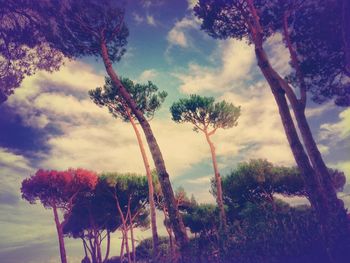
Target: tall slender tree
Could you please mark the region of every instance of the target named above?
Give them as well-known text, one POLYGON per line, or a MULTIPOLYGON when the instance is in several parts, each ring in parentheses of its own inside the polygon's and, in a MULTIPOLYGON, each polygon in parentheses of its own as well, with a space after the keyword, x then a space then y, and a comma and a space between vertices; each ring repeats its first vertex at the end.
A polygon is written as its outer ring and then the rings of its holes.
POLYGON ((163 192, 171 223, 172 224, 177 242, 183 255, 186 256, 188 247, 188 237, 181 217, 177 208, 173 191, 163 157, 150 125, 143 113, 138 108, 137 104, 124 86, 113 67, 113 63, 118 62, 125 51, 126 39, 128 35, 128 30, 124 20, 124 12, 117 1, 107 0, 96 0, 80 1, 66 0, 62 1, 54 0, 52 9, 46 11, 52 14, 46 32, 48 41, 55 49, 59 50, 65 55, 71 58, 78 58, 86 56, 94 56, 102 59, 106 70, 113 84, 118 88, 120 97, 123 99, 142 127, 152 155, 163 192))
MULTIPOLYGON (((325 238, 325 246, 331 262, 336 258, 341 258, 350 251, 347 247, 349 235, 349 227, 343 203, 338 199, 328 171, 315 142, 305 116, 305 110, 308 91, 314 94, 314 99, 335 97, 338 104, 346 104, 349 94, 349 90, 342 80, 336 84, 329 81, 333 78, 339 81, 344 71, 344 53, 341 48, 336 51, 330 47, 324 39, 320 38, 324 33, 323 28, 332 28, 328 33, 334 32, 340 28, 339 16, 333 11, 340 7, 338 1, 319 0, 299 1, 279 1, 247 0, 243 1, 227 0, 218 1, 206 0, 200 0, 195 9, 196 15, 203 20, 202 28, 215 38, 234 38, 239 39, 246 38, 250 44, 254 45, 259 68, 267 81, 277 103, 284 128, 295 159, 303 175, 306 185, 308 196, 319 217, 325 238), (280 31, 283 36, 291 58, 291 64, 294 70, 292 81, 298 84, 296 92, 288 81, 278 74, 271 64, 263 44, 268 37, 280 31), (288 106, 288 100, 294 113, 305 147, 301 143, 288 106), (298 25, 297 21, 304 25, 299 31, 299 37, 291 37, 290 31, 297 32, 291 25, 298 25), (338 64, 327 63, 334 59, 334 54, 341 58, 338 64), (322 84, 321 77, 330 77, 320 88, 315 83, 322 84), (305 62, 315 62, 307 66, 303 65, 301 59, 305 62), (336 22, 330 20, 328 15, 333 16, 336 22), (307 46, 309 51, 302 54, 307 46), (311 69, 307 78, 307 69, 311 69), (336 85, 324 86, 325 83, 336 85), (308 32, 312 33, 308 36, 304 34, 308 32), (299 20, 293 20, 299 15, 299 20), (328 57, 328 60, 321 60, 328 57)), ((334 43, 344 43, 340 40, 334 43)))
POLYGON ((204 133, 206 140, 209 145, 212 159, 215 178, 217 204, 220 210, 220 230, 226 232, 226 218, 223 200, 222 197, 222 187, 221 178, 218 167, 216 154, 214 145, 211 138, 219 128, 226 129, 237 125, 237 121, 240 115, 240 107, 237 107, 230 103, 223 101, 215 103, 215 99, 212 97, 202 97, 198 95, 192 95, 188 98, 181 99, 173 104, 170 109, 172 116, 172 118, 175 122, 180 123, 188 122, 194 125, 194 131, 200 131, 204 133))
MULTIPOLYGON (((113 83, 110 78, 106 78, 104 88, 97 88, 89 92, 91 98, 97 105, 107 107, 112 115, 116 118, 121 118, 122 120, 131 124, 135 133, 145 167, 148 182, 151 223, 153 246, 153 255, 155 262, 157 257, 159 248, 158 247, 159 240, 156 221, 156 209, 154 199, 154 189, 151 169, 150 166, 141 135, 137 126, 137 119, 125 102, 123 98, 120 97, 118 88, 113 83)), ((121 82, 130 94, 138 106, 138 108, 149 120, 153 118, 155 112, 161 105, 168 93, 164 92, 157 92, 159 88, 150 81, 146 84, 138 84, 126 78, 121 78, 121 82)))
POLYGON ((64 244, 64 239, 63 232, 64 222, 61 222, 58 212, 60 210, 67 214, 71 212, 75 200, 80 196, 90 192, 91 190, 95 188, 97 181, 97 175, 93 172, 82 169, 70 169, 66 171, 54 171, 38 170, 35 175, 33 175, 29 178, 23 180, 21 190, 22 194, 22 198, 34 205, 38 199, 42 203, 45 208, 52 208, 58 236, 60 254, 62 263, 67 263, 66 252, 64 244))

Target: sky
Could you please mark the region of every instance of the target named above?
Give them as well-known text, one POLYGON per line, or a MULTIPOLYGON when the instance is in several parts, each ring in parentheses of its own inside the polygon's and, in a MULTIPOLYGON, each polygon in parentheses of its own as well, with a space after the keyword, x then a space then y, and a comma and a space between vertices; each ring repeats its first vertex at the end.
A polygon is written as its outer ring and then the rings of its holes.
MULTIPOLYGON (((218 131, 213 137, 217 152, 220 173, 225 176, 240 162, 262 157, 277 165, 295 166, 272 94, 257 67, 253 49, 243 41, 232 40, 214 40, 200 30, 200 23, 191 12, 194 1, 130 0, 126 10, 126 19, 130 32, 126 54, 114 67, 121 76, 128 77, 137 82, 151 81, 169 94, 164 104, 150 123, 161 150, 174 188, 181 186, 201 203, 215 201, 210 193, 210 179, 213 175, 210 151, 203 134, 193 132, 191 124, 176 124, 171 119, 169 108, 173 102, 190 94, 213 96, 217 100, 225 100, 241 107, 241 113, 237 127, 218 131)), ((102 61, 91 58, 85 58, 78 61, 66 61, 64 66, 54 73, 39 72, 33 76, 26 78, 9 100, 0 106, 0 256, 2 263, 35 262, 60 262, 52 211, 46 210, 39 204, 31 205, 21 199, 20 188, 21 182, 40 168, 62 170, 81 167, 99 172, 134 172, 144 174, 143 163, 131 124, 113 118, 106 109, 100 108, 89 99, 88 91, 103 85, 105 74, 102 61)), ((343 170, 350 181, 350 110, 333 106, 332 102, 316 105, 308 101, 307 116, 316 140, 328 166, 343 170)), ((279 36, 275 35, 267 41, 266 47, 273 66, 283 75, 289 72, 288 58, 279 36)), ((80 262, 83 253, 81 242, 66 238, 69 262, 80 262)), ((114 234, 111 255, 117 255, 119 236, 114 234)), ((138 237, 150 236, 149 231, 137 231, 138 237)), ((346 185, 345 192, 350 192, 350 186, 346 185)), ((159 213, 158 222, 163 220, 159 213)))

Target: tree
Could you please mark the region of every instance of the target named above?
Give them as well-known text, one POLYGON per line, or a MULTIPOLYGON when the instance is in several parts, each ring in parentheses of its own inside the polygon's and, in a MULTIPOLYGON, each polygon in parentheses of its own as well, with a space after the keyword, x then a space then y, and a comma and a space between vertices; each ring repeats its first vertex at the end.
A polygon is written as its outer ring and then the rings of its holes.
MULTIPOLYGON (((342 68, 339 73, 344 74, 344 51, 336 50, 326 43, 333 43, 320 38, 324 25, 331 32, 335 32, 333 28, 339 29, 339 2, 326 0, 292 1, 263 1, 259 0, 227 1, 200 0, 195 9, 196 15, 203 20, 201 28, 215 38, 226 38, 247 39, 249 43, 254 45, 259 68, 267 81, 277 103, 284 128, 295 159, 306 183, 308 196, 317 213, 324 231, 325 247, 331 260, 342 257, 349 251, 347 247, 349 235, 349 226, 343 203, 338 199, 327 168, 318 149, 305 116, 305 112, 307 97, 307 92, 322 93, 323 97, 333 98, 337 96, 336 102, 343 104, 347 101, 349 89, 340 82, 335 87, 319 88, 312 90, 309 81, 313 84, 317 83, 320 77, 340 77, 335 73, 340 67, 324 66, 334 58, 328 51, 341 56, 342 68), (288 81, 281 76, 277 72, 271 65, 263 45, 264 41, 270 36, 278 32, 283 35, 290 57, 290 61, 294 71, 294 78, 298 84, 295 91, 288 81), (303 48, 295 49, 294 46, 309 47, 314 51, 304 55, 304 61, 315 61, 321 67, 316 67, 316 73, 311 70, 308 78, 307 71, 300 60, 303 48), (294 113, 305 147, 301 143, 288 107, 287 98, 294 113), (292 38, 290 31, 297 32, 296 28, 291 28, 298 23, 305 24, 300 28, 299 35, 311 33, 308 37, 292 38), (328 23, 329 19, 328 14, 333 14, 337 22, 328 23), (344 244, 340 247, 337 243, 344 244), (323 23, 319 24, 320 18, 323 23), (328 92, 330 96, 325 96, 328 92)), ((341 39, 338 43, 344 43, 341 39)))
POLYGON ((218 219, 219 217, 219 210, 217 206, 212 204, 197 204, 192 202, 192 206, 187 209, 187 213, 183 214, 185 224, 195 236, 193 240, 194 245, 192 249, 193 256, 196 255, 196 262, 218 262, 218 254, 217 252, 219 236, 220 235, 218 227, 220 223, 218 219))
MULTIPOLYGON (((239 210, 243 208, 247 202, 258 204, 264 202, 270 204, 272 208, 276 208, 276 199, 274 195, 277 194, 285 196, 306 196, 307 193, 304 181, 299 170, 295 167, 276 166, 266 160, 260 159, 239 163, 236 169, 235 169, 228 175, 223 177, 222 181, 223 191, 223 198, 225 203, 229 209, 229 218, 234 219, 239 210)), ((330 173, 332 176, 332 181, 334 186, 337 190, 341 190, 345 183, 345 174, 337 170, 330 169, 330 173)), ((213 182, 212 185, 212 190, 214 194, 215 187, 213 182)))
POLYGON ((102 175, 102 181, 104 185, 104 191, 109 193, 113 198, 120 218, 122 223, 122 229, 123 239, 120 258, 124 257, 123 251, 125 246, 128 258, 128 262, 136 262, 136 255, 134 233, 133 231, 136 226, 148 226, 149 221, 146 220, 149 214, 146 211, 145 207, 148 201, 148 184, 147 180, 144 176, 140 176, 133 174, 121 174, 111 173, 102 175), (130 229, 132 252, 132 259, 129 247, 128 235, 130 229))
MULTIPOLYGON (((136 122, 137 120, 135 116, 125 102, 123 98, 121 98, 118 91, 118 87, 114 85, 110 78, 106 78, 103 88, 97 88, 89 92, 91 99, 98 105, 107 107, 112 115, 116 118, 120 118, 126 122, 130 122, 134 130, 142 156, 145 168, 148 182, 151 223, 154 253, 153 254, 155 261, 158 254, 158 237, 156 221, 156 210, 154 200, 154 190, 151 170, 142 139, 136 122)), ((167 95, 167 92, 157 92, 159 88, 150 81, 146 84, 138 84, 126 78, 121 78, 121 82, 136 103, 139 109, 148 119, 152 119, 156 110, 160 107, 167 95)))
POLYGON ((99 180, 94 190, 87 195, 79 196, 75 201, 72 209, 70 213, 66 215, 63 232, 67 235, 74 238, 79 238, 83 241, 83 245, 85 254, 85 260, 86 260, 91 258, 93 263, 100 263, 105 262, 108 258, 110 250, 110 234, 115 231, 122 225, 120 217, 118 213, 114 198, 105 188, 104 182, 99 178, 99 180), (103 257, 101 245, 104 240, 106 244, 106 250, 103 257))
POLYGON ((215 177, 217 196, 216 195, 217 202, 220 212, 220 229, 225 231, 226 227, 226 219, 224 205, 222 197, 222 192, 221 177, 219 172, 216 158, 215 147, 210 138, 219 128, 226 129, 237 125, 237 120, 240 115, 240 107, 235 107, 232 103, 228 103, 224 101, 214 103, 214 97, 202 97, 198 95, 190 95, 190 98, 181 99, 173 104, 170 109, 172 116, 172 118, 175 122, 180 123, 188 122, 194 125, 194 130, 203 132, 210 148, 212 159, 215 177))
POLYGON ((0 103, 6 101, 9 96, 14 93, 14 90, 19 87, 23 79, 27 76, 33 75, 38 70, 45 70, 51 72, 58 69, 61 65, 63 56, 60 52, 54 49, 47 44, 45 39, 45 35, 40 29, 46 22, 46 14, 39 10, 50 3, 45 2, 35 3, 28 0, 11 1, 5 0, 0 0, 0 92, 0 103))
POLYGON ((119 7, 116 1, 108 0, 96 1, 98 0, 80 1, 65 0, 63 5, 61 1, 55 0, 53 4, 55 8, 48 10, 54 14, 49 22, 47 33, 47 38, 54 48, 61 51, 66 56, 72 58, 78 58, 86 56, 93 56, 102 58, 106 70, 113 83, 118 89, 120 97, 123 99, 140 124, 144 132, 154 161, 169 213, 170 220, 173 227, 176 239, 185 257, 188 241, 186 231, 176 205, 173 191, 161 152, 148 121, 139 109, 137 104, 122 83, 112 65, 119 60, 125 51, 126 39, 128 35, 128 30, 124 20, 124 13, 123 9, 119 7))
POLYGON ((61 260, 62 263, 67 263, 65 247, 64 246, 63 230, 64 224, 59 221, 58 209, 60 209, 66 213, 69 214, 73 207, 73 204, 77 197, 90 192, 96 185, 97 181, 97 177, 95 173, 84 169, 70 169, 66 171, 44 170, 38 170, 35 175, 33 175, 29 178, 23 180, 21 190, 23 199, 27 200, 30 204, 35 204, 39 199, 45 208, 52 208, 58 236, 61 260))

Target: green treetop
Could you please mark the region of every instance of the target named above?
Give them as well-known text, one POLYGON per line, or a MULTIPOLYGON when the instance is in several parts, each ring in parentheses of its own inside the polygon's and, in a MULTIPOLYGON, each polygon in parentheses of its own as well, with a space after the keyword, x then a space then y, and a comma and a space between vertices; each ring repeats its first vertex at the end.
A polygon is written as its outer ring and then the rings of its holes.
MULTIPOLYGON (((138 108, 147 118, 152 119, 156 110, 158 110, 164 101, 168 93, 164 91, 158 91, 158 87, 150 81, 146 84, 142 84, 136 83, 131 80, 127 78, 120 78, 123 85, 128 91, 135 102, 138 108)), ((129 113, 135 119, 134 115, 130 113, 127 105, 120 95, 119 92, 119 88, 115 85, 113 83, 109 77, 106 77, 104 86, 89 91, 90 98, 98 105, 102 107, 104 106, 107 107, 112 115, 117 118, 121 118, 123 121, 130 122, 129 113)))

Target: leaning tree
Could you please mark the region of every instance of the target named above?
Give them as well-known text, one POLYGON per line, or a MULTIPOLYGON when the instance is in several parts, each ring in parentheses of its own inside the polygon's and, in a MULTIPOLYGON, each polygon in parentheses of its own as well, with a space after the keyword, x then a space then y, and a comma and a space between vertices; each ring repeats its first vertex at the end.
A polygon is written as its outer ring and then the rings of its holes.
MULTIPOLYGON (((153 257, 156 258, 158 254, 158 247, 159 239, 157 231, 156 218, 156 209, 154 199, 154 189, 151 169, 141 136, 137 124, 137 120, 134 114, 132 113, 122 97, 120 97, 118 87, 114 85, 110 78, 106 78, 103 88, 98 87, 94 90, 89 91, 89 94, 92 100, 98 105, 102 107, 107 107, 109 111, 115 118, 119 118, 126 122, 130 122, 134 130, 143 160, 146 172, 148 182, 150 211, 153 246, 153 257)), ((158 87, 149 81, 147 84, 138 84, 127 78, 121 78, 121 82, 136 103, 139 109, 149 120, 153 118, 156 110, 159 109, 167 95, 166 91, 158 92, 158 87)))
POLYGON ((204 97, 197 95, 190 95, 190 97, 181 99, 173 104, 170 109, 174 121, 178 123, 190 123, 194 125, 194 130, 203 132, 210 148, 214 171, 217 196, 216 197, 218 206, 220 210, 220 229, 225 232, 226 228, 226 219, 224 205, 222 197, 222 189, 221 178, 217 163, 217 159, 215 151, 215 147, 210 137, 220 128, 227 129, 237 125, 237 121, 240 115, 240 107, 237 107, 230 103, 223 101, 215 103, 215 99, 212 97, 204 97))
POLYGON ((90 192, 95 188, 97 181, 97 175, 93 172, 82 169, 70 169, 66 171, 44 170, 38 170, 35 175, 33 175, 29 178, 23 180, 21 190, 23 199, 27 200, 29 203, 34 204, 39 200, 45 208, 52 208, 58 236, 60 253, 62 263, 67 263, 66 253, 64 243, 63 229, 65 222, 61 222, 59 217, 58 210, 62 210, 66 214, 70 213, 77 198, 90 192))
POLYGON ((112 82, 119 89, 119 94, 138 121, 143 130, 152 155, 163 192, 167 208, 169 212, 169 217, 174 230, 175 236, 183 256, 186 256, 188 239, 184 225, 177 209, 173 190, 170 181, 163 157, 150 125, 147 119, 121 81, 117 73, 113 68, 113 63, 118 62, 125 52, 125 47, 127 43, 128 30, 124 20, 124 10, 119 5, 118 1, 106 0, 94 0, 82 1, 64 0, 64 1, 52 0, 52 7, 45 11, 52 14, 48 21, 47 28, 45 32, 47 41, 56 49, 60 51, 66 56, 74 59, 89 56, 94 56, 102 59, 106 70, 112 82))
POLYGON ((346 78, 346 64, 341 29, 341 8, 339 1, 323 0, 294 1, 236 0, 200 0, 194 10, 197 16, 202 19, 202 29, 215 38, 225 38, 246 39, 248 43, 254 45, 258 65, 269 85, 276 101, 288 141, 297 164, 303 175, 309 198, 318 215, 323 230, 326 249, 330 258, 341 257, 349 251, 347 247, 349 235, 349 226, 343 203, 337 197, 336 192, 332 184, 330 175, 314 140, 305 115, 305 111, 308 93, 312 93, 312 99, 320 102, 334 97, 336 104, 345 105, 349 103, 349 82, 346 78), (271 64, 263 44, 268 38, 277 33, 282 34, 285 45, 288 51, 293 72, 285 78, 279 74, 271 64), (292 108, 304 145, 300 141, 297 131, 290 112, 288 102, 292 108))

